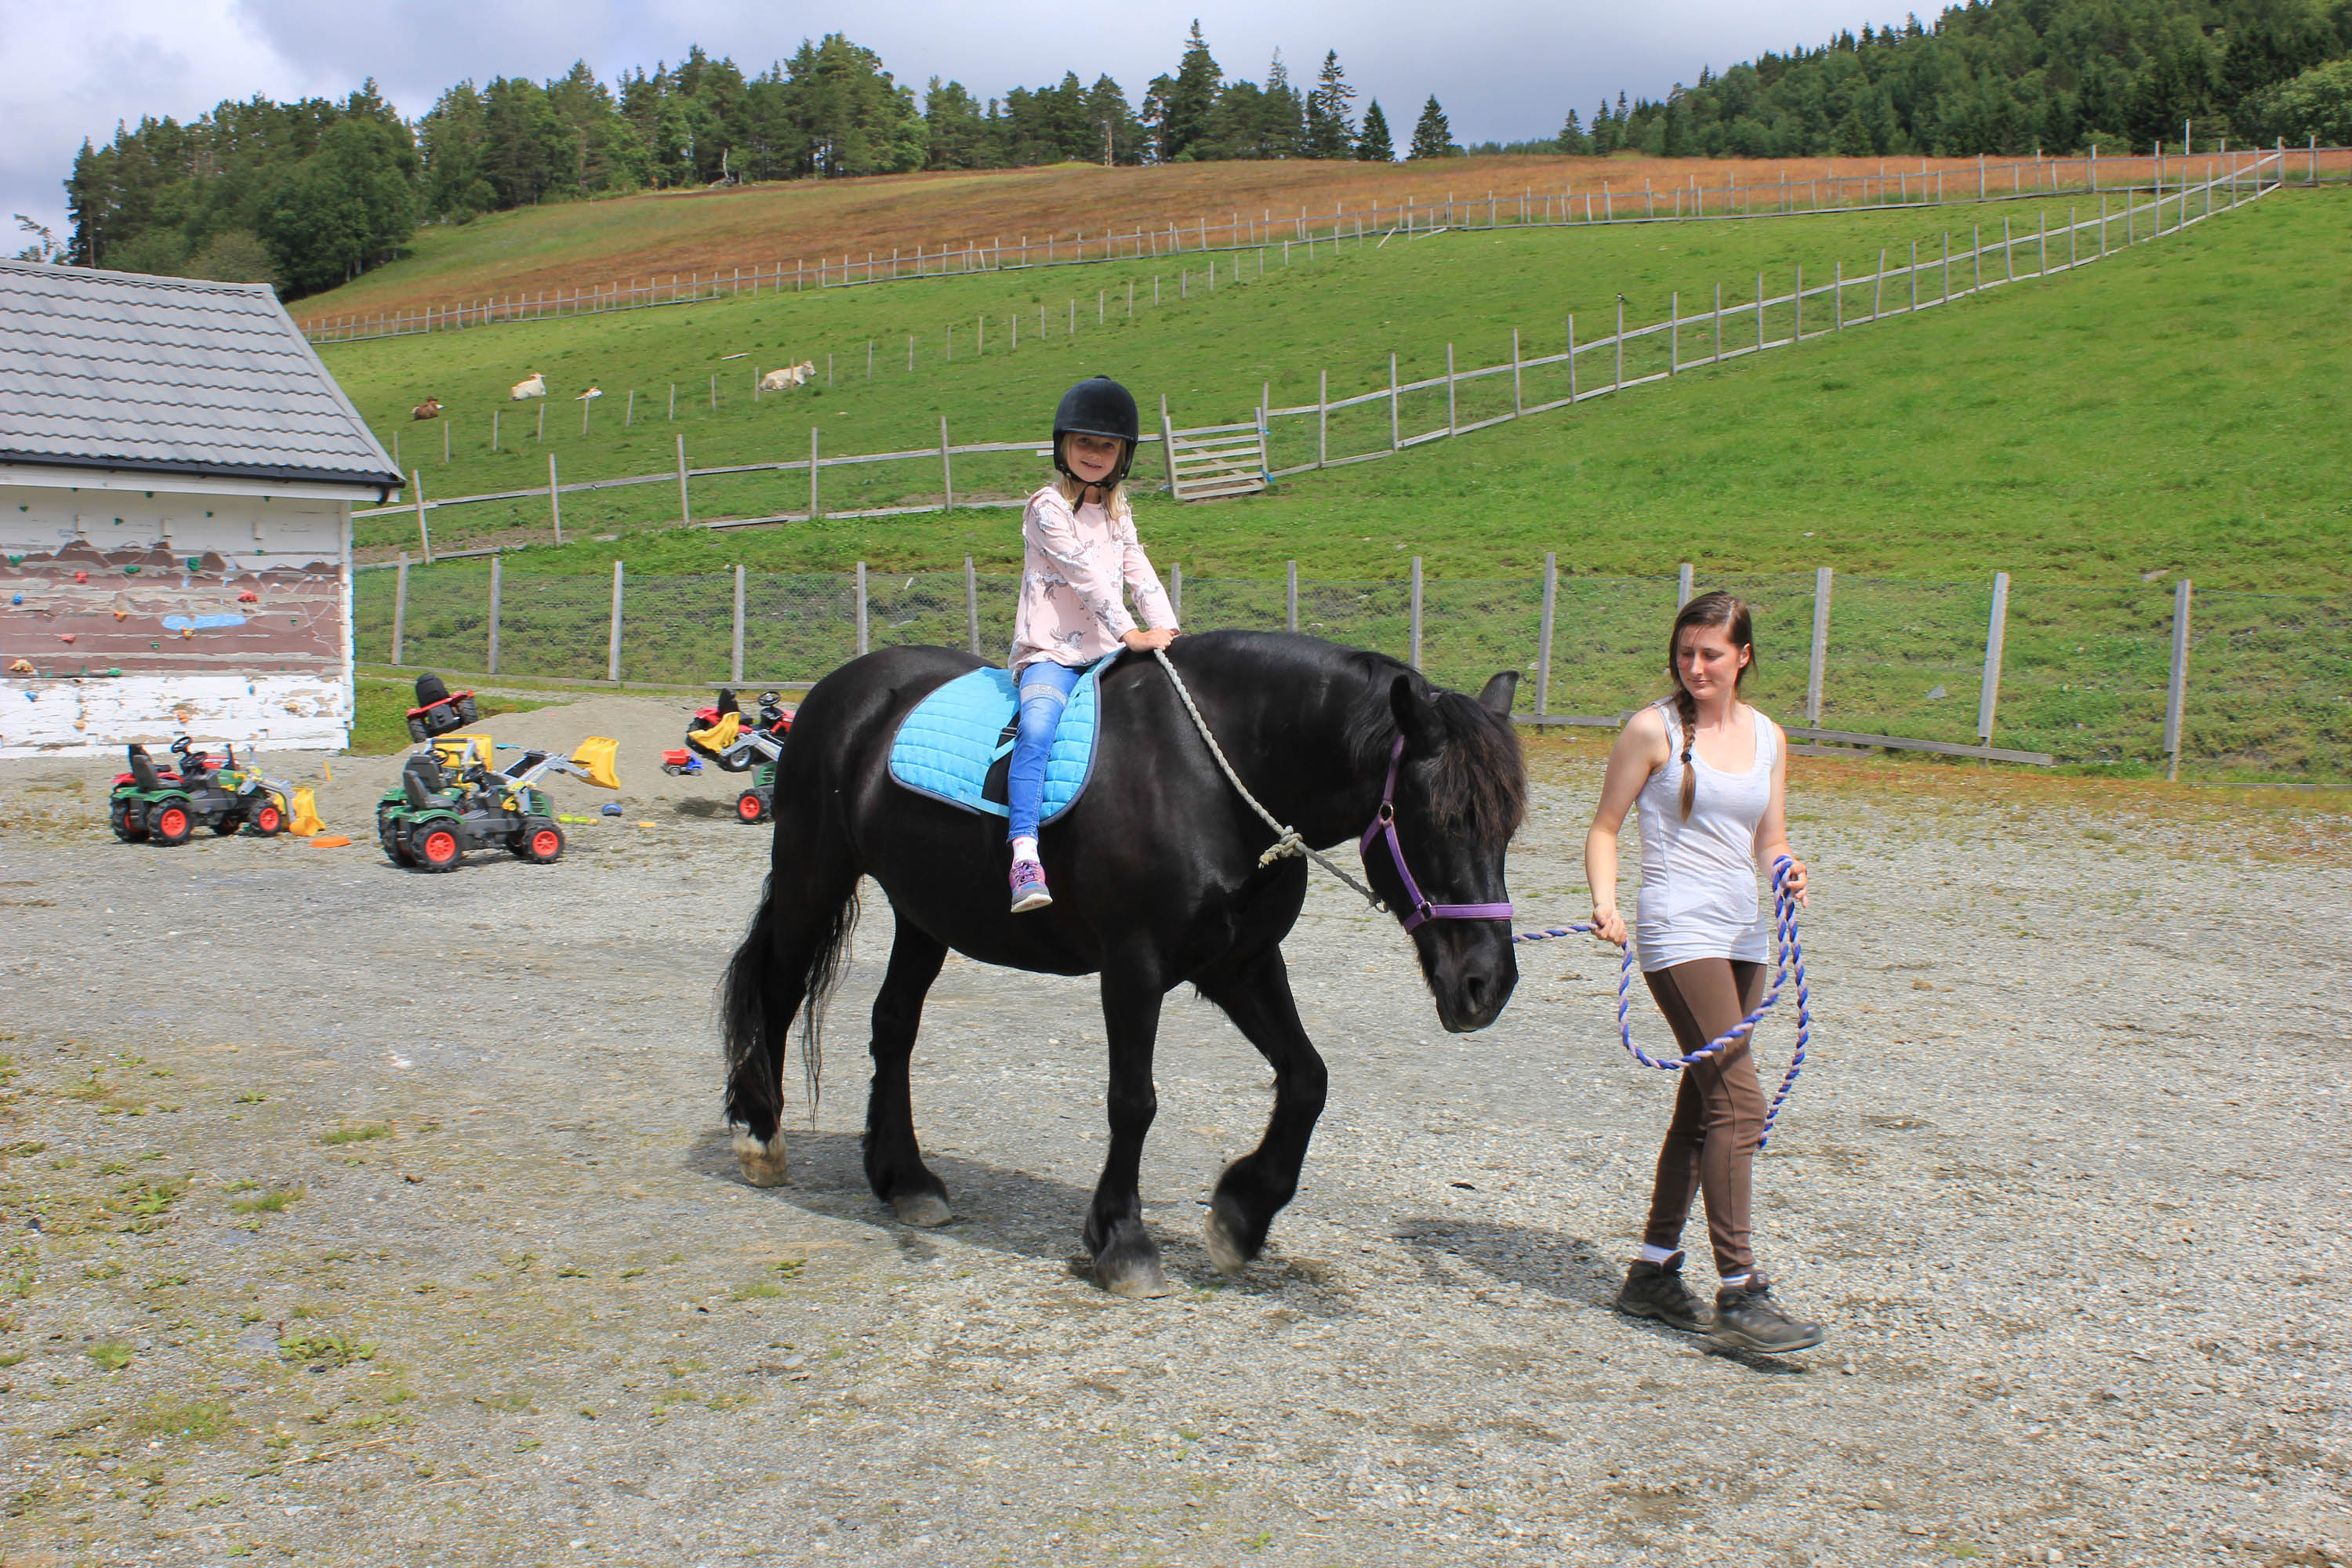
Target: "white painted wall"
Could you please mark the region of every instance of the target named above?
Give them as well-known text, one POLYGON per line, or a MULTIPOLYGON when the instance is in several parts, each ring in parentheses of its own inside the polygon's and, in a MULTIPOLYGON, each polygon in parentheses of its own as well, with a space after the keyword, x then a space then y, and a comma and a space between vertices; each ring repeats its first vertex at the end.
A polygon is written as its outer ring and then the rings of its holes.
POLYGON ((0 758, 112 753, 132 741, 157 749, 180 735, 274 751, 338 751, 347 745, 352 721, 351 680, 277 673, 248 678, 208 675, 131 676, 105 679, 10 678, 0 694, 0 758))
MULTIPOLYGON (((42 674, 0 674, 0 758, 105 753, 131 742, 163 743, 179 735, 277 750, 339 750, 347 745, 353 714, 348 492, 318 486, 256 486, 221 479, 179 479, 180 489, 146 489, 164 477, 0 468, 0 553, 30 559, 14 567, 0 559, 0 617, 26 615, 24 623, 0 618, 11 647, 34 648, 42 674), (31 580, 37 563, 80 542, 103 553, 160 549, 179 559, 216 555, 229 565, 228 586, 272 568, 323 563, 340 570, 340 630, 324 656, 196 671, 142 669, 136 664, 150 644, 88 661, 121 664, 121 676, 79 678, 50 666, 74 658, 47 628, 68 625, 61 579, 31 580), (11 606, 19 591, 27 604, 11 606)), ((111 581, 125 605, 168 586, 151 566, 140 578, 111 581)), ((84 632, 75 651, 90 649, 104 635, 84 632)))

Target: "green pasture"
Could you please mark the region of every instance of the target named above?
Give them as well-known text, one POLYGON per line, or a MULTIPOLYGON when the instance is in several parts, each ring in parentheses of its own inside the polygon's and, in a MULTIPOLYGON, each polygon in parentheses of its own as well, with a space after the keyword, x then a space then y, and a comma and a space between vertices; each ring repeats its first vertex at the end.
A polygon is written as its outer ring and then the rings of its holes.
MULTIPOLYGON (((1712 574, 1840 573, 1984 585, 1997 568, 2029 584, 2137 591, 2147 573, 2188 573, 2203 586, 2305 593, 2342 590, 2349 487, 2344 443, 2352 277, 2342 260, 2352 195, 2289 192, 2096 265, 1856 330, 1349 468, 1298 476, 1249 501, 1140 508, 1152 554, 1200 579, 1278 578, 1286 558, 1317 581, 1391 584, 1418 553, 1433 581, 1530 579, 1548 549, 1573 574, 1652 577, 1687 559, 1712 574)), ((1325 371, 1335 398, 1385 386, 1391 351, 1405 380, 1443 374, 1448 342, 1464 370, 1508 359, 1513 329, 1530 355, 1607 333, 1622 292, 1633 325, 1725 294, 1727 347, 1753 335, 1755 274, 1781 293, 1801 264, 1809 285, 1941 247, 1946 224, 2011 218, 2021 274, 2038 260, 2034 222, 2096 209, 2080 200, 1739 222, 1455 234, 1265 257, 1222 255, 1213 295, 1198 256, 733 300, 328 347, 330 367, 433 496, 544 485, 551 453, 566 482, 666 470, 682 433, 694 467, 806 458, 813 425, 825 454, 935 447, 942 416, 956 441, 1042 437, 1058 391, 1080 374, 1108 371, 1191 426, 1245 418, 1268 382, 1276 405, 1312 402, 1325 371), (752 370, 813 358, 818 386, 751 399, 752 370), (538 369, 557 395, 543 405, 505 402, 507 385, 538 369), (448 406, 449 461, 439 426, 404 418, 427 393, 448 406), (572 394, 593 381, 604 390, 583 437, 572 394)), ((833 573, 861 558, 897 574, 1017 560, 1017 524, 1009 510, 825 521, 719 533, 677 531, 675 484, 565 495, 566 546, 510 558, 509 573, 605 574, 617 555, 639 580, 748 564, 760 574, 833 573)), ((824 471, 827 510, 937 501, 936 459, 824 471)), ((544 497, 435 513, 438 549, 548 537, 544 497)), ((698 520, 802 510, 804 473, 695 480, 698 520)), ((1047 472, 1029 452, 956 460, 958 499, 1017 497, 1047 472)), ((1332 455, 1386 447, 1384 402, 1332 419, 1332 455)), ((1463 385, 1461 423, 1509 409, 1508 376, 1463 385)), ((1408 436, 1445 425, 1444 390, 1407 395, 1400 421, 1408 436)), ((414 548, 414 523, 390 517, 360 523, 362 545, 414 548)), ((1312 458, 1312 421, 1276 425, 1276 465, 1312 458)), ((1628 377, 1664 367, 1662 338, 1628 352, 1628 377)), ((1557 366, 1525 377, 1529 404, 1565 394, 1557 366)), ((1581 386, 1610 374, 1598 353, 1579 359, 1581 386)), ((1713 347, 1706 329, 1683 336, 1685 362, 1713 347)), ((1870 289, 1847 290, 1848 319, 1870 313, 1870 289)))

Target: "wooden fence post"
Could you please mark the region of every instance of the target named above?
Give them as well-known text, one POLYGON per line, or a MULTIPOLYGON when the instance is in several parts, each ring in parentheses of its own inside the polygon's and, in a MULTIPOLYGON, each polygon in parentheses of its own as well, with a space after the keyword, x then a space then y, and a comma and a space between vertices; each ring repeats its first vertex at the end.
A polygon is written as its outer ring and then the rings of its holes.
POLYGON ((691 525, 691 516, 688 483, 688 471, 682 431, 677 434, 675 447, 675 464, 679 502, 681 526, 691 525))
POLYGON ((1170 588, 1171 608, 1181 626, 1183 617, 1182 601, 1183 595, 1183 579, 1181 562, 1171 563, 1170 588))
POLYGON ((1410 664, 1416 671, 1423 667, 1423 560, 1417 555, 1412 558, 1410 595, 1410 664))
POLYGON ((954 503, 952 482, 951 454, 947 416, 940 416, 940 451, 943 484, 943 511, 952 511, 954 503))
POLYGON ((1576 364, 1575 361, 1576 352, 1573 316, 1571 312, 1567 318, 1567 356, 1571 405, 1578 398, 1576 364))
POLYGON ((1714 363, 1720 364, 1722 357, 1722 289, 1719 281, 1715 287, 1715 298, 1713 329, 1714 343, 1713 357, 1714 363))
POLYGON ((1297 564, 1294 558, 1286 563, 1286 630, 1295 633, 1298 630, 1298 609, 1297 564))
POLYGON ((868 632, 868 595, 866 564, 863 560, 856 562, 855 577, 856 652, 862 657, 869 651, 868 632))
POLYGON ((487 673, 494 676, 498 673, 500 650, 500 630, 502 602, 502 555, 493 555, 490 573, 489 601, 487 631, 487 673))
POLYGON ((1390 356, 1390 391, 1391 436, 1391 449, 1393 453, 1401 448, 1398 381, 1396 355, 1392 352, 1390 356))
POLYGON ((981 652, 975 570, 972 557, 967 554, 964 564, 965 594, 970 652, 978 657, 981 652))
POLYGON ((809 479, 809 520, 814 522, 823 516, 820 502, 819 479, 819 428, 812 426, 810 437, 810 452, 808 463, 809 479))
POLYGON ((1521 416, 1523 410, 1523 403, 1520 338, 1518 330, 1514 328, 1512 333, 1512 369, 1514 399, 1513 418, 1521 416))
POLYGON ((1812 633, 1806 704, 1806 722, 1809 727, 1819 727, 1822 703, 1827 639, 1832 599, 1832 569, 1825 566, 1817 569, 1812 633))
POLYGON ((396 668, 404 663, 404 619, 409 572, 409 556, 402 551, 396 565, 395 601, 390 661, 396 668))
POLYGON ((560 547, 563 542, 562 528, 560 493, 556 454, 551 453, 549 457, 549 478, 548 484, 551 522, 555 542, 560 547))
POLYGON ((429 565, 433 559, 420 470, 412 470, 411 479, 415 517, 420 534, 424 561, 429 565))
POLYGON ((1611 389, 1613 393, 1622 384, 1625 300, 1621 293, 1616 300, 1615 363, 1614 374, 1611 389))
POLYGON ((743 678, 745 627, 746 567, 739 563, 733 570, 732 618, 730 646, 730 683, 740 684, 743 678))
POLYGON ((1318 418, 1318 456, 1317 466, 1319 469, 1328 464, 1328 373, 1326 369, 1319 373, 1318 418))
POLYGON ((1695 592, 1695 569, 1693 563, 1685 562, 1678 564, 1676 605, 1678 612, 1688 604, 1695 592))
POLYGON ((2184 578, 2176 584, 2170 663, 2163 747, 2168 754, 2168 782, 2177 782, 2185 733, 2185 698, 2188 676, 2193 594, 2190 580, 2184 578))
POLYGON ((613 576, 608 647, 608 680, 617 684, 620 679, 624 594, 624 563, 616 559, 613 563, 613 576))
POLYGON ((1454 346, 1450 341, 1446 350, 1447 376, 1448 422, 1447 431, 1450 437, 1457 433, 1456 398, 1455 392, 1456 381, 1454 346))
POLYGON ((1984 668, 1981 683, 1978 731, 1981 741, 1990 746, 1993 733, 1999 694, 2010 579, 2007 573, 1996 573, 1989 620, 1984 668))
POLYGON ((1167 396, 1163 392, 1160 398, 1160 415, 1163 442, 1163 455, 1171 498, 1178 499, 1176 489, 1177 479, 1172 427, 1167 396))
POLYGON ((1669 346, 1670 350, 1669 373, 1670 376, 1679 374, 1679 290, 1670 291, 1669 346))
POLYGON ((1551 668, 1555 623, 1558 578, 1556 552, 1547 552, 1545 557, 1538 640, 1535 712, 1539 717, 1549 714, 1549 689, 1551 668))

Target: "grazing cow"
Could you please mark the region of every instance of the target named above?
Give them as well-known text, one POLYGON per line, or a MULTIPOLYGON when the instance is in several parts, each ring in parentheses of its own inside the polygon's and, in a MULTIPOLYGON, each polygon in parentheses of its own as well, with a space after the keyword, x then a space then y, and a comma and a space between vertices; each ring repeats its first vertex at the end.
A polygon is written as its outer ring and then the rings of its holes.
POLYGON ((514 384, 509 393, 510 401, 546 397, 548 392, 543 374, 535 372, 526 379, 514 384))
POLYGON ((814 373, 814 363, 805 361, 797 364, 768 372, 761 378, 760 385, 761 391, 777 391, 807 384, 814 373))
POLYGON ((436 397, 428 396, 424 402, 412 409, 413 420, 421 421, 438 418, 442 412, 442 405, 436 397))

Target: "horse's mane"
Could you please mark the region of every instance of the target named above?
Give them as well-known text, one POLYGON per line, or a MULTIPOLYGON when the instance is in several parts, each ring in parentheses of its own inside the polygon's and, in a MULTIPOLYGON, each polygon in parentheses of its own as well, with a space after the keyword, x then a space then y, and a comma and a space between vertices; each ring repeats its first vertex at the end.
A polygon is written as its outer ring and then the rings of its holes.
POLYGON ((1397 730, 1387 696, 1397 674, 1411 678, 1435 714, 1445 739, 1433 761, 1429 782, 1432 813, 1442 830, 1465 832, 1488 844, 1506 841, 1524 821, 1528 801, 1525 765, 1517 731, 1508 720, 1490 712, 1470 695, 1435 686, 1406 664, 1391 657, 1358 650, 1353 655, 1366 668, 1373 698, 1350 716, 1349 742, 1360 767, 1384 771, 1397 730))

